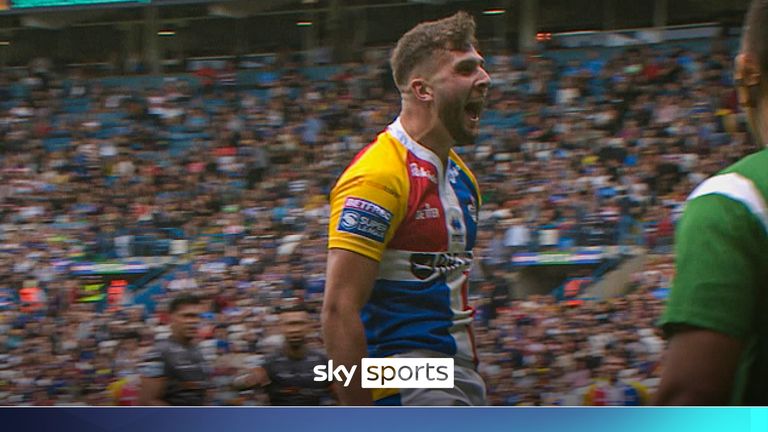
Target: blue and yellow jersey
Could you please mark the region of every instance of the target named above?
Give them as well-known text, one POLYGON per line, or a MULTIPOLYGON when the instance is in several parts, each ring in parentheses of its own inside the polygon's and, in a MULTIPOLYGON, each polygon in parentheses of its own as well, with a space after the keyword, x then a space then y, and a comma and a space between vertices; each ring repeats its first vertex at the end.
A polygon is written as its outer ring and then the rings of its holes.
POLYGON ((469 363, 477 361, 471 325, 474 312, 468 304, 468 276, 476 237, 480 195, 476 179, 456 153, 452 149, 446 169, 434 153, 408 136, 398 119, 357 155, 338 180, 331 193, 331 213, 329 231, 329 247, 353 251, 379 262, 379 272, 369 301, 362 311, 370 357, 384 357, 415 350, 428 350, 444 354, 469 363))

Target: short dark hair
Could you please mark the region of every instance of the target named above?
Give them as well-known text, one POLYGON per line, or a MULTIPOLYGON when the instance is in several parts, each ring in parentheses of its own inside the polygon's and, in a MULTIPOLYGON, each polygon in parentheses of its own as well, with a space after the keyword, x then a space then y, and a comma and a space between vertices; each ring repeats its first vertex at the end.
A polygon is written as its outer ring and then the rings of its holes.
POLYGON ((394 80, 399 89, 404 89, 414 69, 437 53, 447 50, 464 50, 477 45, 475 34, 476 25, 474 19, 467 13, 462 11, 444 19, 420 23, 401 37, 393 51, 390 61, 394 80))
POLYGON ((768 71, 768 43, 765 38, 768 38, 768 0, 753 0, 746 15, 743 29, 742 44, 743 50, 747 53, 754 55, 759 65, 760 71, 768 71))
POLYGON ((202 302, 199 297, 191 294, 180 294, 171 301, 169 305, 169 313, 173 314, 174 313, 183 306, 188 305, 198 305, 202 302))

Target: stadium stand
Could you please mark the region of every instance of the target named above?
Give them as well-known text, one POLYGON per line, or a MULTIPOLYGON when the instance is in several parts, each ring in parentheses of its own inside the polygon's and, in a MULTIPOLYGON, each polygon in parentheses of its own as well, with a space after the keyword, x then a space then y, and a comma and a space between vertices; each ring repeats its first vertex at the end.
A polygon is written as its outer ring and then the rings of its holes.
MULTIPOLYGON (((215 365, 215 405, 259 405, 267 399, 258 391, 233 392, 230 381, 280 343, 271 309, 294 298, 319 306, 324 282, 328 189, 354 153, 392 120, 398 104, 384 63, 303 67, 277 62, 264 70, 239 69, 234 75, 211 71, 156 77, 128 75, 89 79, 51 69, 41 75, 23 67, 0 72, 0 405, 135 405, 138 361, 155 340, 168 336, 166 305, 171 294, 189 289, 203 296, 209 306, 201 336, 206 355, 215 365), (112 295, 124 281, 129 288, 116 299, 112 295)), ((492 404, 498 405, 577 405, 595 402, 594 386, 610 374, 604 360, 620 358, 619 380, 644 395, 654 391, 663 342, 654 324, 671 280, 673 227, 689 191, 700 181, 754 149, 739 119, 730 70, 731 51, 713 50, 711 40, 692 44, 663 44, 626 49, 544 51, 538 55, 514 55, 498 50, 487 57, 494 84, 477 145, 458 149, 478 176, 484 198, 472 296, 477 312, 478 346, 492 404), (589 298, 587 288, 638 254, 648 255, 643 270, 633 273, 622 297, 589 298), (557 266, 556 277, 545 276, 545 269, 557 266), (533 278, 535 291, 522 282, 533 278)), ((315 329, 311 345, 321 347, 319 329, 315 329)))

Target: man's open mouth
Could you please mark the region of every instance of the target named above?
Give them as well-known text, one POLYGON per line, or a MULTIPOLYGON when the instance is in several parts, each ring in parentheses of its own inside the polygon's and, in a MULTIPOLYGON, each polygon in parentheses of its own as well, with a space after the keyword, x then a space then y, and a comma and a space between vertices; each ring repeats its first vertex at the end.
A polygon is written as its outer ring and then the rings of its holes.
POLYGON ((465 111, 471 120, 478 121, 482 112, 485 103, 481 100, 477 100, 479 101, 474 101, 470 102, 465 105, 465 111))

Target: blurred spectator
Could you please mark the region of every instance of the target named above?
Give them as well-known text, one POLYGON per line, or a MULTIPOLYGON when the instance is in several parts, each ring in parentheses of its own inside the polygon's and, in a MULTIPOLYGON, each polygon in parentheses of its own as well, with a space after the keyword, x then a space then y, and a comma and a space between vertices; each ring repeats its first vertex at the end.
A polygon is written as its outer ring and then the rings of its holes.
POLYGON ((591 406, 636 406, 648 404, 648 397, 647 390, 640 384, 632 381, 637 372, 631 369, 626 369, 626 365, 624 361, 617 357, 607 357, 604 361, 603 370, 606 376, 602 377, 588 388, 584 397, 584 405, 591 406))

